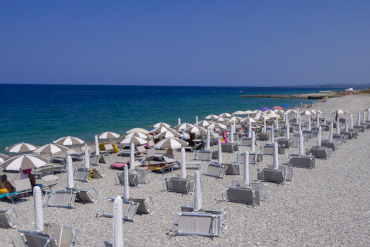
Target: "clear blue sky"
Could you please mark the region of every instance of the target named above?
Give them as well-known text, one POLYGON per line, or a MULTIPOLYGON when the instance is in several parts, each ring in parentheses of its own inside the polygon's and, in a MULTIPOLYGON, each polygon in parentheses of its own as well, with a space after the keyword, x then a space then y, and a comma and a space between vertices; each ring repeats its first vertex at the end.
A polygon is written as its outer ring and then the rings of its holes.
POLYGON ((307 1, 261 1, 257 0, 229 1, 48 1, 4 1, 0 1, 0 83, 81 84, 157 85, 248 86, 299 85, 333 83, 370 83, 370 1, 313 0, 307 1))

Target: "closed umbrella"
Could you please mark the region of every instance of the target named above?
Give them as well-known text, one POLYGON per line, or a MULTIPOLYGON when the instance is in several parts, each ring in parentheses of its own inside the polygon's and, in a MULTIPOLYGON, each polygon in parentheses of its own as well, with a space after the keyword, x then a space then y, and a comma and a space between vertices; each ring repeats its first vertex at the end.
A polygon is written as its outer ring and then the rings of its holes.
POLYGON ((21 155, 13 157, 12 157, 2 163, 1 163, 0 167, 7 170, 13 170, 15 171, 24 170, 42 167, 42 166, 46 165, 47 161, 46 159, 37 156, 32 154, 23 154, 25 155, 21 155))
POLYGON ((309 117, 308 124, 308 130, 311 131, 311 119, 309 117))
POLYGON ((130 138, 125 138, 124 140, 120 142, 120 144, 127 145, 133 144, 136 145, 143 145, 147 143, 147 141, 139 137, 128 137, 130 138))
POLYGON ((357 123, 357 125, 360 125, 361 123, 361 119, 360 112, 358 112, 357 123))
POLYGON ((290 139, 290 125, 288 121, 286 124, 286 139, 290 139))
POLYGON ((90 168, 90 163, 89 154, 87 146, 87 144, 85 144, 85 148, 84 159, 84 168, 90 169, 88 168, 90 168))
POLYGON ((300 131, 299 134, 299 154, 300 156, 304 155, 304 151, 303 136, 302 131, 300 131))
POLYGON ((207 139, 206 146, 206 150, 210 150, 210 130, 207 130, 207 139))
POLYGON ((271 142, 274 143, 274 125, 271 125, 271 142))
POLYGON ((348 120, 349 119, 345 118, 345 132, 348 132, 348 120))
POLYGON ((68 136, 64 137, 58 139, 52 142, 55 144, 64 145, 66 146, 79 145, 84 143, 84 141, 76 137, 68 136))
POLYGON ((171 126, 169 124, 161 122, 160 122, 158 123, 157 123, 153 125, 149 126, 152 128, 156 128, 163 127, 170 128, 171 126))
POLYGON ((123 198, 127 201, 129 200, 129 187, 128 170, 128 166, 126 163, 124 166, 124 194, 123 198))
POLYGON ((316 123, 316 128, 319 128, 320 124, 320 114, 317 114, 316 123))
POLYGON ((182 119, 178 118, 178 125, 181 125, 181 120, 182 119))
POLYGON ((98 140, 98 136, 96 134, 95 136, 95 155, 98 156, 100 155, 99 144, 98 140))
POLYGON ((32 144, 26 143, 18 143, 6 148, 5 151, 9 152, 10 153, 19 153, 30 152, 35 150, 39 147, 37 146, 32 144))
POLYGON ((326 120, 326 113, 324 113, 323 125, 324 124, 325 126, 327 121, 326 120))
POLYGON ((221 164, 222 164, 222 156, 221 147, 221 143, 222 142, 218 141, 218 163, 221 164))
POLYGON ((182 141, 184 140, 172 139, 165 139, 159 142, 154 146, 156 150, 157 149, 178 149, 189 145, 188 142, 182 141))
POLYGON ((123 212, 122 208, 123 206, 123 202, 122 197, 118 196, 117 196, 114 201, 113 218, 113 238, 114 238, 113 242, 113 246, 116 247, 123 247, 123 222, 122 220, 123 216, 123 212))
POLYGON ((230 125, 230 142, 233 143, 234 141, 234 130, 233 125, 230 125))
POLYGON ((196 124, 198 124, 198 116, 196 116, 196 124))
POLYGON ((34 202, 35 218, 35 231, 38 232, 43 232, 44 227, 43 216, 43 210, 42 212, 43 205, 42 198, 42 194, 41 190, 39 186, 35 186, 33 189, 34 202))
POLYGON ((255 133, 256 132, 252 131, 251 144, 251 153, 256 153, 255 148, 255 133))
POLYGON ((330 124, 329 135, 329 141, 331 141, 332 143, 333 139, 333 123, 330 124))
POLYGON ((300 132, 302 130, 301 117, 298 117, 298 132, 300 132))
POLYGON ((185 149, 183 148, 181 148, 181 178, 186 179, 186 164, 185 153, 185 149))
POLYGON ((339 118, 337 118, 336 123, 336 134, 338 134, 339 136, 340 132, 340 125, 339 118))
POLYGON ((273 147, 273 169, 278 169, 278 143, 276 142, 274 142, 273 147))
POLYGON ((167 132, 163 132, 156 135, 155 136, 154 138, 157 139, 161 139, 176 138, 180 138, 182 135, 176 132, 170 131, 165 131, 167 132))
POLYGON ((76 186, 74 186, 73 169, 71 156, 68 156, 66 160, 67 176, 67 188, 70 189, 74 188, 76 186))
POLYGON ((351 113, 350 116, 350 128, 353 129, 353 117, 351 113))
POLYGON ((98 136, 99 139, 108 139, 119 138, 120 136, 119 134, 112 132, 107 131, 107 132, 100 133, 98 136))
POLYGON ((246 151, 244 154, 244 185, 249 185, 249 153, 246 151))
POLYGON ((317 146, 320 147, 321 147, 321 130, 322 132, 321 127, 319 127, 318 132, 317 146))
POLYGON ((202 205, 201 190, 201 182, 199 170, 195 172, 194 190, 194 211, 198 211, 202 209, 202 205))

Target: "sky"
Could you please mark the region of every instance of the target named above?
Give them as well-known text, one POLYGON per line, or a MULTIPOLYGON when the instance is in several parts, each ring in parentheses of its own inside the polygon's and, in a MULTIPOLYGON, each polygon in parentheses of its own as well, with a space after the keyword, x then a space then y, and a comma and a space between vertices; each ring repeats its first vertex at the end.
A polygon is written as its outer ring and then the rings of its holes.
POLYGON ((0 84, 97 84, 128 85, 215 86, 300 86, 342 83, 370 83, 370 1, 315 0, 305 1, 259 1, 255 0, 229 1, 69 1, 4 1, 0 1, 0 84))

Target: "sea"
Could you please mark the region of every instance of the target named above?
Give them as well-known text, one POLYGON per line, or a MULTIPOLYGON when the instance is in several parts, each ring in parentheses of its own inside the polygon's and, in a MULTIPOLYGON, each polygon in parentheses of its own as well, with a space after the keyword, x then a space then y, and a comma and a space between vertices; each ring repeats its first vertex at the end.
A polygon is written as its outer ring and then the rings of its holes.
POLYGON ((39 145, 44 145, 65 136, 74 136, 93 143, 94 135, 107 131, 115 132, 122 135, 128 130, 138 126, 150 130, 150 126, 158 122, 166 122, 172 126, 177 125, 179 117, 182 123, 194 123, 197 115, 201 121, 207 115, 211 114, 232 113, 239 110, 245 111, 258 109, 262 107, 269 107, 287 105, 295 107, 302 103, 309 103, 310 100, 292 99, 250 98, 239 97, 243 94, 257 95, 262 94, 286 94, 311 93, 326 90, 342 90, 344 89, 322 88, 263 87, 196 87, 174 86, 130 86, 96 85, 18 85, 0 84, 0 152, 5 154, 4 148, 17 143, 24 142, 39 145))

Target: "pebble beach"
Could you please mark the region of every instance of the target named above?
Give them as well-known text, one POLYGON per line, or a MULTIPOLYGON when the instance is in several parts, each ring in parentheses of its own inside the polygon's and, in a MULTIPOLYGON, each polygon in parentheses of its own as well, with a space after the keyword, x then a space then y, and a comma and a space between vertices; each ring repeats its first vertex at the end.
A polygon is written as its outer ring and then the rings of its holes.
MULTIPOLYGON (((370 198, 369 194, 370 182, 370 170, 368 169, 370 157, 370 130, 358 134, 358 139, 348 140, 328 160, 316 159, 316 169, 294 168, 294 180, 286 185, 268 184, 267 199, 258 206, 254 207, 239 203, 227 202, 227 229, 222 231, 221 237, 177 236, 173 235, 173 212, 180 211, 180 207, 193 204, 194 196, 163 191, 163 179, 180 175, 180 168, 170 173, 164 174, 154 173, 152 182, 139 188, 130 187, 130 197, 144 197, 151 195, 155 204, 153 215, 137 214, 133 222, 124 222, 123 226, 124 246, 131 246, 284 246, 370 246, 370 198)), ((98 202, 94 204, 75 203, 76 208, 70 209, 51 207, 43 207, 44 221, 75 227, 78 231, 77 246, 103 246, 104 240, 113 241, 113 218, 97 217, 98 202)), ((100 164, 104 169, 105 178, 93 179, 89 182, 74 181, 77 188, 86 189, 93 186, 99 193, 99 199, 105 197, 115 197, 123 194, 123 185, 117 185, 115 178, 120 171, 109 168, 112 162, 126 162, 130 158, 111 154, 108 164, 100 164)), ((219 210, 224 206, 221 195, 224 186, 230 186, 232 180, 242 179, 243 167, 241 166, 240 175, 227 175, 222 179, 201 175, 203 182, 202 194, 203 208, 219 210)), ((33 196, 27 196, 26 200, 15 205, 18 214, 20 218, 15 229, 0 228, 0 238, 1 246, 12 246, 10 240, 19 236, 18 230, 34 230, 35 221, 33 196)), ((326 114, 335 109, 346 109, 356 118, 358 112, 370 107, 370 96, 365 94, 332 98, 313 104, 313 109, 319 109, 326 114)), ((272 156, 264 155, 261 162, 249 165, 250 179, 257 180, 257 168, 263 168, 272 163, 272 156)), ((64 190, 67 184, 67 173, 57 174, 59 182, 52 190, 64 190)), ((287 153, 298 154, 298 148, 292 148, 279 155, 279 164, 288 163, 287 153)), ((224 163, 235 163, 236 153, 222 153, 224 163)), ((2 199, 0 203, 0 209, 10 209, 13 205, 10 200, 2 199)), ((313 138, 303 144, 306 149, 316 145, 317 138, 313 138)), ((19 173, 7 173, 10 182, 19 179, 19 173)), ((187 175, 194 175, 196 168, 190 165, 187 170, 187 175)), ((193 153, 186 152, 186 161, 193 161, 193 153)), ((77 161, 72 163, 74 168, 83 167, 83 162, 77 161)), ((250 151, 250 147, 240 146, 240 152, 250 151)), ((180 152, 174 151, 175 159, 181 160, 180 152)), ((326 139, 329 132, 323 132, 322 139, 326 139)), ((269 142, 256 141, 259 146, 269 142)), ((217 146, 212 146, 210 150, 217 150, 217 146)))

